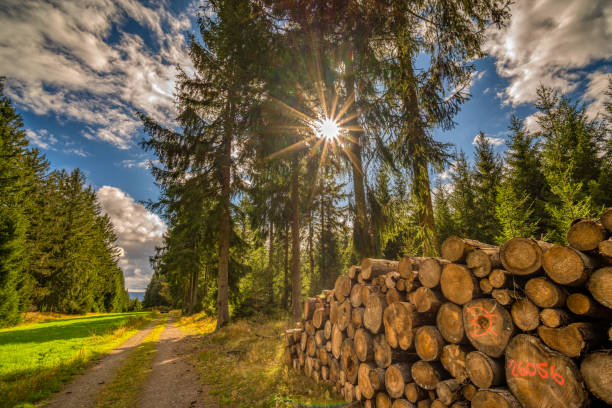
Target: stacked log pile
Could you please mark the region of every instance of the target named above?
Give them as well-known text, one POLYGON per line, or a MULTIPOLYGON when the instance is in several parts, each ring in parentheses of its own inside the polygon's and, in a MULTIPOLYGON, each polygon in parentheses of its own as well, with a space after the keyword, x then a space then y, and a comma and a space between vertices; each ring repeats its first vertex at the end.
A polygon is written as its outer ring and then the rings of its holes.
POLYGON ((294 329, 286 331, 286 363, 318 381, 328 383, 348 401, 361 401, 364 407, 421 408, 462 407, 489 408, 529 408, 607 406, 612 403, 612 350, 606 350, 612 340, 612 240, 612 209, 608 209, 600 220, 588 219, 576 220, 568 233, 569 247, 525 238, 513 238, 500 247, 464 238, 451 237, 442 242, 441 258, 406 257, 398 261, 367 259, 338 278, 333 289, 305 301, 303 318, 294 329))

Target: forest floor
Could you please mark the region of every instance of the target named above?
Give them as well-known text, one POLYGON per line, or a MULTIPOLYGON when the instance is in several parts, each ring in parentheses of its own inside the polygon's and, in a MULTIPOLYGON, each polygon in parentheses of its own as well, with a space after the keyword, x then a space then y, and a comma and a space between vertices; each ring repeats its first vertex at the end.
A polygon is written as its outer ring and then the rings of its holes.
POLYGON ((315 382, 298 371, 288 368, 284 362, 284 330, 290 326, 286 319, 271 319, 263 316, 235 321, 215 332, 216 320, 202 314, 182 318, 179 323, 180 327, 189 332, 201 336, 202 349, 197 360, 197 367, 204 385, 208 387, 211 394, 217 396, 220 407, 284 407, 309 406, 331 406, 345 402, 342 398, 332 392, 330 387, 315 382))
POLYGON ((230 407, 288 407, 303 404, 333 404, 343 401, 328 388, 288 368, 283 362, 283 345, 282 334, 288 325, 287 321, 261 318, 235 321, 215 332, 215 319, 202 315, 180 318, 177 312, 163 315, 145 314, 125 314, 79 317, 26 325, 0 331, 0 366, 6 372, 0 375, 0 408, 29 407, 155 408, 230 407), (6 371, 12 360, 19 361, 28 353, 32 355, 24 360, 29 369, 6 371), (65 348, 64 355, 55 352, 65 348))

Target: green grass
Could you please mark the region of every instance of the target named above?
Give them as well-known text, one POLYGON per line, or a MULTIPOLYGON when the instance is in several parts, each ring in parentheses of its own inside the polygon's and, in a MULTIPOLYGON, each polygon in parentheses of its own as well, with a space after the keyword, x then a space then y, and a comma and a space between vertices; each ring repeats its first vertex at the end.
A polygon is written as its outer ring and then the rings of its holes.
POLYGON ((152 362, 156 352, 156 343, 164 329, 167 317, 165 317, 158 322, 153 330, 133 352, 129 355, 128 359, 116 374, 114 379, 108 384, 104 388, 97 397, 95 405, 96 408, 129 408, 137 406, 139 393, 149 374, 152 369, 152 362))
POLYGON ((146 312, 136 313, 106 314, 93 316, 68 318, 34 324, 28 324, 0 330, 0 408, 19 406, 26 406, 30 403, 36 402, 57 391, 92 360, 109 351, 121 343, 152 319, 152 315, 146 312))
POLYGON ((286 400, 310 404, 331 404, 343 402, 342 398, 332 393, 330 388, 321 384, 316 384, 313 380, 294 370, 287 367, 283 362, 284 347, 280 336, 288 326, 288 322, 283 320, 267 320, 263 319, 241 320, 232 323, 215 332, 215 319, 201 315, 181 319, 182 326, 185 330, 203 335, 204 348, 198 359, 198 364, 201 378, 211 394, 216 396, 221 407, 292 407, 296 406, 286 400))

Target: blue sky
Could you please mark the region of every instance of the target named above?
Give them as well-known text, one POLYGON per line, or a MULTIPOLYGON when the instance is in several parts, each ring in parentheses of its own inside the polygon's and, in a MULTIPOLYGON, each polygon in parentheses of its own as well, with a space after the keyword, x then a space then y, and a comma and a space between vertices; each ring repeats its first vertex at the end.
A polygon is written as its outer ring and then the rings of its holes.
MULTIPOLYGON (((6 76, 6 91, 23 117, 30 141, 46 155, 54 168, 82 169, 98 193, 103 208, 112 218, 119 236, 118 244, 123 250, 121 262, 129 289, 144 290, 151 274, 148 258, 160 243, 165 229, 163 221, 137 203, 156 198, 159 192, 147 168, 147 160, 153 159, 138 146, 143 131, 133 112, 139 109, 162 123, 172 124, 173 112, 172 97, 177 64, 189 72, 191 68, 186 49, 186 35, 195 32, 195 12, 199 3, 186 1, 84 0, 28 1, 3 0, 0 10, 0 75, 6 76)), ((533 103, 537 86, 541 83, 558 88, 585 103, 591 116, 601 110, 608 76, 612 71, 612 5, 604 0, 517 0, 513 6, 513 17, 507 28, 488 30, 486 49, 489 56, 475 62, 476 70, 470 89, 472 97, 455 119, 458 124, 452 131, 434 131, 439 140, 453 143, 471 156, 473 139, 480 130, 486 133, 501 154, 511 113, 525 119, 529 128, 535 128, 533 103)))

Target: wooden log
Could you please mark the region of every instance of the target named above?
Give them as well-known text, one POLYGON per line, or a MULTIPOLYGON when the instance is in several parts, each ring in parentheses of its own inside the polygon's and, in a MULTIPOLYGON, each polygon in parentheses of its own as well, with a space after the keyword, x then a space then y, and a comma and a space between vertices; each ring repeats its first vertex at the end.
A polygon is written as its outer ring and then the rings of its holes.
POLYGON ((599 243, 608 237, 608 232, 598 220, 592 219, 582 219, 574 221, 567 233, 567 241, 570 246, 580 251, 591 251, 597 249, 599 243))
POLYGON ((493 287, 488 278, 489 277, 486 277, 479 280, 479 287, 482 293, 485 294, 489 294, 493 291, 493 287))
POLYGON ((327 382, 329 379, 329 368, 328 366, 325 366, 321 367, 321 377, 324 382, 327 382))
POLYGON ((523 331, 531 331, 536 329, 539 324, 539 309, 528 298, 523 298, 513 303, 511 310, 512 320, 517 327, 523 331))
POLYGON ((514 331, 514 327, 510 314, 494 299, 483 298, 481 299, 476 299, 464 305, 463 312, 463 321, 466 334, 469 340, 476 349, 492 357, 498 357, 502 355, 507 344, 514 331))
POLYGON ((445 370, 451 374, 451 376, 461 382, 464 382, 468 375, 466 369, 466 353, 458 344, 449 344, 444 346, 440 357, 440 361, 445 370))
POLYGON ((355 329, 359 328, 363 326, 363 317, 365 310, 362 306, 357 308, 353 308, 351 314, 351 322, 355 329))
POLYGON ((327 321, 329 317, 329 306, 327 305, 318 305, 313 314, 312 321, 313 326, 317 329, 319 329, 323 327, 325 321, 327 321))
POLYGON ((511 305, 514 301, 522 299, 522 297, 517 291, 509 289, 494 289, 491 294, 494 299, 498 301, 502 305, 507 306, 511 305))
POLYGON ((328 366, 331 358, 329 354, 325 349, 326 348, 320 348, 318 351, 318 357, 322 366, 328 366))
POLYGON ((353 308, 357 308, 363 305, 361 295, 361 291, 362 285, 358 283, 357 283, 352 286, 350 294, 350 301, 351 305, 353 308))
POLYGON ((463 324, 463 312, 461 307, 453 303, 448 302, 441 305, 436 316, 436 325, 443 338, 448 342, 457 344, 465 342, 466 339, 463 324))
POLYGON ((455 379, 447 379, 449 380, 440 381, 436 386, 436 393, 439 401, 446 406, 450 405, 458 399, 460 395, 461 387, 461 382, 455 379))
POLYGON ((414 306, 410 303, 406 302, 396 302, 386 307, 384 312, 383 319, 386 338, 387 343, 393 348, 400 348, 407 351, 412 345, 413 339, 413 327, 417 326, 420 322, 419 318, 416 314, 414 306))
POLYGON ((385 296, 386 302, 388 305, 394 303, 402 301, 402 298, 399 293, 395 288, 389 288, 385 296))
POLYGON ((385 390, 385 377, 386 369, 378 367, 375 367, 370 370, 369 378, 372 386, 375 390, 385 390))
POLYGON ((600 399, 608 404, 612 405, 612 350, 602 350, 587 355, 581 363, 580 370, 586 384, 590 392, 600 399))
POLYGON ((439 359, 445 344, 441 335, 436 326, 421 326, 416 330, 414 338, 415 347, 417 355, 424 361, 433 361, 439 359))
POLYGON ((597 267, 598 263, 596 259, 568 246, 555 245, 543 253, 543 267, 548 277, 553 281, 561 285, 576 286, 580 286, 584 284, 593 270, 597 267))
POLYGON ((424 400, 422 400, 417 402, 417 408, 431 408, 432 401, 428 399, 424 400))
POLYGON ((612 262, 612 239, 608 239, 608 240, 601 241, 598 245, 598 251, 600 255, 604 257, 604 259, 608 264, 612 262))
POLYGON ((361 264, 361 268, 360 275, 363 279, 368 280, 390 272, 398 270, 398 261, 393 261, 381 259, 365 258, 361 264))
POLYGON ((384 275, 384 282, 385 286, 389 289, 391 289, 395 288, 396 282, 399 278, 400 276, 398 272, 394 271, 388 273, 384 275))
POLYGON ((461 391, 464 398, 468 401, 472 401, 473 398, 477 391, 477 388, 473 385, 474 384, 468 383, 463 386, 461 391))
POLYGON ((363 319, 364 321, 364 326, 373 333, 376 334, 380 332, 383 328, 383 312, 387 306, 385 297, 379 293, 370 293, 367 300, 363 319))
POLYGON ((411 361, 415 358, 415 354, 410 354, 398 349, 392 349, 387 342, 384 334, 379 334, 373 338, 374 360, 379 367, 386 368, 393 362, 401 361, 406 362, 411 361))
POLYGON ((304 303, 304 311, 303 316, 305 320, 309 320, 312 319, 313 314, 315 310, 317 303, 317 299, 315 298, 306 298, 305 302, 304 303))
POLYGON ((349 278, 353 280, 357 279, 358 274, 359 274, 361 269, 360 266, 354 265, 350 267, 348 273, 349 278))
POLYGON ((504 367, 502 361, 493 359, 485 354, 478 351, 474 351, 467 354, 466 359, 466 370, 471 382, 478 388, 489 388, 503 384, 504 380, 504 367))
POLYGON ((476 249, 468 253, 466 257, 466 264, 468 268, 476 277, 481 278, 488 276, 493 268, 497 268, 501 266, 501 262, 499 254, 499 247, 495 247, 489 248, 476 249))
POLYGON ((540 319, 543 325, 547 327, 554 328, 567 325, 573 321, 573 319, 569 313, 563 309, 555 309, 547 308, 540 311, 540 319))
POLYGON ((579 357, 583 351, 588 351, 598 344, 601 339, 597 334, 594 327, 588 323, 574 323, 565 327, 559 328, 551 328, 544 326, 538 327, 538 335, 543 342, 549 347, 560 352, 569 357, 579 357))
POLYGON ((398 271, 401 278, 411 283, 418 275, 419 265, 425 258, 419 257, 403 257, 398 264, 398 271))
POLYGON ((389 396, 384 392, 378 392, 376 395, 375 399, 376 401, 376 405, 375 403, 376 408, 391 408, 392 406, 392 402, 389 396))
POLYGON ((339 302, 337 302, 334 297, 330 302, 330 306, 329 319, 333 325, 337 323, 339 314, 338 311, 339 302))
POLYGON ((451 236, 442 243, 441 249, 442 257, 452 262, 461 262, 465 261, 467 254, 475 249, 494 248, 496 246, 465 238, 461 238, 456 236, 451 236))
POLYGON ((415 383, 411 382, 406 384, 405 388, 404 393, 405 398, 410 402, 415 403, 422 399, 426 398, 426 392, 415 383))
POLYGON ((587 284, 587 288, 595 300, 607 308, 612 309, 612 267, 605 267, 599 269, 592 274, 587 284))
POLYGON ((315 340, 313 336, 309 336, 307 342, 307 352, 308 356, 314 357, 316 352, 316 345, 315 340))
MULTIPOLYGON (((358 374, 358 383, 360 391, 363 397, 367 399, 370 399, 374 397, 376 391, 380 389, 380 384, 378 383, 372 384, 370 380, 370 373, 375 368, 371 364, 363 362, 359 365, 358 374)), ((383 377, 384 375, 384 369, 383 371, 383 377)))
POLYGON ((354 385, 357 381, 359 362, 353 344, 353 340, 347 338, 343 342, 341 350, 341 368, 345 373, 347 379, 345 380, 354 385))
POLYGON ((608 330, 608 340, 612 342, 612 325, 608 330))
POLYGON ((324 343, 325 343, 324 333, 323 330, 316 330, 314 338, 317 348, 322 348, 324 343))
POLYGON ((456 401, 449 407, 452 408, 468 408, 470 407, 470 403, 466 401, 460 400, 461 401, 456 401))
POLYGON ((355 385, 354 388, 355 400, 358 401, 362 400, 363 398, 361 392, 361 391, 358 385, 355 385))
POLYGON ((573 293, 567 297, 566 304, 567 308, 573 313, 580 316, 590 317, 598 319, 612 319, 612 311, 602 306, 587 295, 579 293, 573 293))
POLYGON ((415 306, 417 313, 424 314, 423 319, 429 319, 433 318, 436 314, 441 304, 438 295, 432 290, 426 287, 419 287, 408 295, 409 301, 415 306))
POLYGON ((528 280, 525 286, 525 292, 527 296, 536 306, 544 308, 559 308, 565 306, 567 295, 566 291, 548 279, 541 277, 528 280))
POLYGON ((375 408, 375 400, 369 399, 365 399, 367 400, 363 401, 363 407, 366 408, 375 408))
POLYGON ((371 293, 378 292, 380 292, 380 288, 374 285, 368 284, 361 284, 361 301, 363 306, 365 306, 368 299, 371 293))
POLYGON ((334 287, 334 295, 336 299, 340 302, 342 302, 350 295, 351 291, 351 278, 347 275, 341 275, 336 279, 334 287))
POLYGON ((457 304, 462 305, 472 300, 479 292, 479 287, 474 277, 471 273, 465 266, 457 264, 446 264, 443 268, 440 287, 445 298, 457 304))
POLYGON ((340 366, 339 362, 336 358, 332 358, 329 362, 329 375, 330 381, 334 382, 334 383, 339 381, 340 366))
POLYGON ((305 321, 304 325, 305 331, 309 336, 314 336, 315 330, 315 328, 310 319, 309 321, 305 321))
POLYGON ((324 325, 324 336, 326 340, 327 340, 331 339, 332 329, 332 324, 330 320, 327 320, 324 325))
POLYGON ((352 317, 350 301, 347 299, 338 305, 338 315, 337 324, 341 331, 345 330, 350 322, 352 317))
POLYGON ((397 290, 401 292, 405 292, 406 290, 406 280, 402 278, 399 278, 396 284, 396 290, 397 290))
POLYGON ((435 399, 431 401, 431 403, 430 408, 448 408, 448 406, 438 399, 435 399))
POLYGON ((518 400, 506 389, 483 389, 477 391, 471 402, 471 406, 474 408, 522 408, 522 407, 518 400))
POLYGON ((359 360, 363 362, 372 360, 374 356, 374 350, 372 337, 370 333, 362 328, 357 329, 354 337, 354 341, 355 351, 357 356, 359 360))
POLYGON ((434 390, 438 382, 448 378, 447 374, 441 367, 440 363, 436 362, 416 361, 411 368, 411 373, 415 383, 425 390, 434 390))
POLYGON ((440 258, 426 258, 419 264, 418 275, 418 279, 422 286, 429 288, 434 288, 439 285, 443 266, 450 263, 448 260, 440 258))
POLYGON ((462 382, 467 378, 467 372, 465 369, 465 351, 457 344, 448 344, 442 348, 442 353, 440 356, 440 361, 445 370, 454 378, 462 382))
POLYGON ((612 206, 611 208, 607 208, 603 211, 601 216, 600 219, 601 224, 608 230, 608 232, 612 233, 612 206))
POLYGON ((347 326, 346 333, 348 338, 353 339, 355 334, 356 329, 352 323, 349 323, 347 326))
POLYGON ((331 342, 332 346, 332 353, 335 358, 338 359, 341 357, 341 350, 342 344, 344 340, 344 335, 340 329, 337 324, 334 324, 332 328, 331 342))
POLYGON ((300 347, 301 351, 305 351, 306 349, 308 339, 308 335, 304 330, 301 335, 300 342, 300 347))
POLYGON ((411 370, 411 366, 406 363, 396 363, 391 365, 386 369, 385 376, 385 386, 388 393, 392 398, 401 398, 404 393, 406 384, 412 381, 411 370))
POLYGON ((500 258, 506 271, 515 275, 528 275, 532 274, 540 269, 542 265, 542 260, 543 252, 552 247, 554 245, 545 242, 527 238, 521 238, 517 237, 509 240, 500 248, 500 258))
POLYGON ((577 366, 571 359, 547 347, 536 337, 523 334, 519 334, 513 338, 506 349, 506 375, 507 383, 512 393, 525 408, 557 408, 584 407, 588 402, 588 394, 577 366))
POLYGON ((404 399, 397 399, 393 401, 392 408, 415 408, 415 405, 408 401, 404 399))
POLYGON ((502 269, 497 268, 492 270, 488 277, 488 279, 492 287, 498 289, 508 287, 510 280, 508 279, 508 275, 506 271, 502 269))

